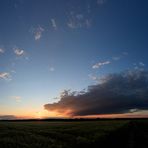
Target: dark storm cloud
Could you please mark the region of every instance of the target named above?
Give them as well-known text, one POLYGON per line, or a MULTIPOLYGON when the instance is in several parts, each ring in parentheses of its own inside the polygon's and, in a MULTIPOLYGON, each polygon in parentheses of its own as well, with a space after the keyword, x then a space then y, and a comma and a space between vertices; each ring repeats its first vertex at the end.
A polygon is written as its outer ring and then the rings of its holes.
POLYGON ((144 110, 148 109, 148 71, 142 70, 136 70, 132 71, 126 71, 121 73, 115 74, 111 74, 105 77, 100 84, 89 86, 87 92, 74 93, 68 92, 70 91, 65 91, 61 97, 59 102, 51 104, 46 104, 45 103, 44 108, 49 111, 54 111, 58 112, 62 114, 68 114, 72 116, 92 115, 103 114, 112 114, 125 113, 134 112, 138 110, 144 110))

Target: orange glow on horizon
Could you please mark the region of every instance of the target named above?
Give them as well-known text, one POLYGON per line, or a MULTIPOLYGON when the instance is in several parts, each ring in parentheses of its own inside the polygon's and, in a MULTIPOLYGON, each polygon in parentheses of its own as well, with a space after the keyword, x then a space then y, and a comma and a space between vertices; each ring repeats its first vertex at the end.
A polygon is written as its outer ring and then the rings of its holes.
MULTIPOLYGON (((110 114, 102 115, 104 114, 100 115, 94 115, 78 116, 73 116, 72 113, 73 113, 71 109, 70 109, 60 112, 58 110, 52 111, 48 111, 43 108, 35 108, 33 109, 32 109, 24 111, 24 109, 18 110, 11 112, 12 114, 10 115, 14 115, 17 119, 36 119, 53 118, 146 118, 148 117, 148 113, 147 111, 143 111, 131 113, 119 114, 110 114)), ((5 112, 4 114, 6 114, 5 112)))
POLYGON ((55 111, 50 111, 50 112, 46 110, 42 110, 40 111, 34 112, 30 112, 24 113, 22 112, 14 115, 19 119, 37 119, 52 118, 64 118, 71 117, 64 114, 61 114, 55 111))

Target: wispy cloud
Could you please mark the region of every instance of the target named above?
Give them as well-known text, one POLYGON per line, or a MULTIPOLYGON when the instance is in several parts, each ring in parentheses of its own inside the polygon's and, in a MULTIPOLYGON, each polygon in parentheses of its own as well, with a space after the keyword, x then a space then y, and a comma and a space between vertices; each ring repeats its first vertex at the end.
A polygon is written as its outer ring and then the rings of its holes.
POLYGON ((121 57, 120 56, 116 56, 111 58, 115 61, 117 61, 121 59, 121 57))
POLYGON ((6 51, 2 48, 0 48, 0 53, 4 53, 6 51))
POLYGON ((67 26, 72 29, 83 28, 87 28, 91 27, 92 21, 91 23, 91 19, 87 17, 82 13, 76 13, 72 11, 71 13, 70 11, 70 16, 68 22, 67 21, 67 26))
POLYGON ((106 1, 107 0, 97 0, 97 4, 100 5, 104 4, 106 1))
POLYGON ((139 62, 139 65, 143 67, 146 65, 142 62, 139 62))
POLYGON ((16 71, 15 70, 11 70, 11 73, 16 73, 16 71))
POLYGON ((53 67, 51 67, 49 68, 50 72, 54 72, 55 70, 55 68, 53 67))
POLYGON ((11 96, 11 98, 15 100, 17 102, 21 102, 21 99, 23 99, 19 96, 11 96))
POLYGON ((128 52, 122 52, 123 55, 126 56, 128 55, 128 52))
POLYGON ((133 66, 134 64, 134 69, 139 70, 144 70, 145 64, 142 62, 138 62, 140 63, 134 63, 133 66))
POLYGON ((17 56, 21 56, 25 54, 25 51, 22 49, 18 48, 14 48, 14 52, 17 56))
POLYGON ((92 80, 97 81, 98 79, 98 77, 91 74, 89 74, 88 77, 92 80))
POLYGON ((34 35, 34 39, 37 40, 38 40, 42 37, 42 33, 45 31, 44 28, 43 29, 40 25, 38 28, 33 28, 33 31, 32 31, 34 35))
POLYGON ((82 14, 77 14, 76 17, 78 20, 83 20, 84 19, 84 15, 82 14))
POLYGON ((74 21, 70 20, 67 24, 68 27, 72 29, 78 28, 78 27, 74 21))
POLYGON ((85 22, 86 27, 89 28, 92 26, 92 20, 90 19, 86 19, 85 22))
POLYGON ((0 79, 9 80, 11 80, 11 76, 10 73, 6 72, 0 72, 0 79))
POLYGON ((55 19, 53 17, 51 20, 51 24, 54 29, 57 30, 57 24, 55 19))
POLYGON ((104 61, 106 62, 101 62, 97 63, 91 67, 94 69, 97 69, 105 65, 107 65, 111 63, 110 61, 104 61))
POLYGON ((112 60, 117 61, 127 56, 128 56, 128 52, 123 52, 119 55, 114 56, 113 55, 112 60))

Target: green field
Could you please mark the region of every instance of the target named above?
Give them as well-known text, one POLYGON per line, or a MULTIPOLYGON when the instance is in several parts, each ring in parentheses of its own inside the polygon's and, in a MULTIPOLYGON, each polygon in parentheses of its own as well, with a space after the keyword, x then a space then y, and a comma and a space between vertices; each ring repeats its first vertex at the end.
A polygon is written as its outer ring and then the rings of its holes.
POLYGON ((83 148, 92 147, 90 148, 109 147, 132 148, 148 148, 148 120, 140 121, 118 120, 108 120, 106 121, 76 121, 72 122, 56 121, 58 122, 52 121, 48 121, 20 122, 0 122, 0 148, 79 148, 79 147, 83 148))

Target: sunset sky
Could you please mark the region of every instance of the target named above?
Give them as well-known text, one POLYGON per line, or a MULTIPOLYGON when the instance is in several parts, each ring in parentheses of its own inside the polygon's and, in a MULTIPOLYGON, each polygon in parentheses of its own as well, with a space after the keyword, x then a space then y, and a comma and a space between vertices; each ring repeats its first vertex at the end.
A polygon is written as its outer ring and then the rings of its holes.
POLYGON ((31 118, 60 117, 98 116, 117 117, 127 116, 130 117, 143 117, 148 116, 148 62, 148 0, 54 0, 0 0, 0 119, 31 118))

